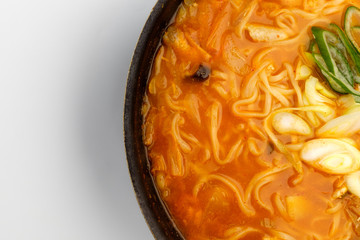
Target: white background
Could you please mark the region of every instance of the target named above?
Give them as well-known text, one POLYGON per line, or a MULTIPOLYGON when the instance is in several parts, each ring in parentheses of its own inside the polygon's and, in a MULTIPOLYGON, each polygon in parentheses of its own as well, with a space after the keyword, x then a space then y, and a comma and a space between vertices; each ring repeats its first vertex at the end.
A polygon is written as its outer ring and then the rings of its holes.
POLYGON ((153 238, 138 207, 129 177, 123 142, 123 103, 127 75, 131 57, 139 34, 156 0, 0 0, 0 240, 7 240, 149 240, 153 238))

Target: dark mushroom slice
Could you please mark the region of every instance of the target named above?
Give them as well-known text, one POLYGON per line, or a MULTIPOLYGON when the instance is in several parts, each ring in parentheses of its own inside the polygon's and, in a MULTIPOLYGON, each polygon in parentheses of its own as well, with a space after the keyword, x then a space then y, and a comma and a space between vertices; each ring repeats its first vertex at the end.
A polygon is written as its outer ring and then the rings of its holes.
POLYGON ((197 70, 191 77, 192 80, 197 82, 201 82, 206 81, 209 77, 211 73, 211 71, 210 67, 206 66, 202 64, 200 64, 197 70))

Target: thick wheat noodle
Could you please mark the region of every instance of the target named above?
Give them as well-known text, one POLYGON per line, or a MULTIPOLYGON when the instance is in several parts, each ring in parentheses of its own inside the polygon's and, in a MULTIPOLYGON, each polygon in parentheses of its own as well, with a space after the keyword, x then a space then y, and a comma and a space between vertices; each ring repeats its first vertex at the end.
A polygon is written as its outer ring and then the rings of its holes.
POLYGON ((197 121, 198 124, 201 124, 201 118, 199 110, 199 99, 193 94, 186 96, 184 102, 183 100, 185 107, 186 105, 187 109, 186 113, 197 121))
POLYGON ((179 103, 177 101, 173 100, 169 94, 166 94, 165 97, 165 101, 168 107, 172 110, 178 112, 176 111, 185 112, 187 109, 185 107, 179 106, 179 103))
POLYGON ((266 158, 263 158, 259 157, 255 159, 256 163, 259 165, 263 167, 268 168, 272 167, 273 165, 270 161, 266 161, 266 158))
POLYGON ((306 25, 300 33, 296 36, 292 38, 286 40, 276 41, 269 43, 270 44, 274 46, 274 45, 278 46, 283 45, 287 45, 292 44, 298 41, 299 41, 300 37, 303 37, 307 32, 309 27, 315 25, 315 24, 321 22, 328 23, 332 22, 328 19, 324 19, 319 18, 321 19, 315 19, 306 25))
POLYGON ((295 90, 291 89, 285 89, 280 87, 272 86, 272 88, 284 95, 293 95, 295 94, 295 90))
POLYGON ((230 97, 226 97, 229 96, 228 92, 225 90, 223 86, 221 86, 221 83, 217 82, 213 84, 212 83, 212 88, 214 88, 218 93, 221 97, 227 100, 230 97))
POLYGON ((182 120, 183 122, 183 118, 182 118, 179 113, 176 113, 173 118, 171 126, 171 132, 176 142, 184 153, 188 153, 192 150, 191 149, 190 145, 183 140, 180 135, 179 129, 179 125, 182 120))
MULTIPOLYGON (((290 236, 295 235, 300 232, 302 233, 302 236, 307 237, 303 239, 320 240, 324 240, 323 236, 320 235, 310 230, 299 227, 294 225, 290 230, 289 228, 286 234, 287 234, 290 236)), ((312 224, 316 225, 315 226, 315 228, 317 224, 319 224, 320 223, 315 224, 313 223, 317 220, 313 221, 312 220, 312 224)), ((345 240, 342 238, 335 238, 338 240, 345 240)), ((328 240, 332 240, 332 238, 325 238, 328 240)))
POLYGON ((276 208, 280 214, 286 221, 290 221, 291 219, 287 211, 285 204, 283 202, 279 193, 275 193, 273 197, 273 202, 276 208))
POLYGON ((352 236, 352 229, 351 231, 352 227, 352 223, 351 222, 347 222, 344 227, 344 228, 348 230, 345 230, 346 234, 347 233, 341 240, 350 240, 350 239, 352 236))
POLYGON ((290 90, 286 89, 280 88, 272 86, 273 91, 274 91, 284 96, 285 98, 289 103, 289 105, 292 105, 293 103, 293 98, 295 94, 295 91, 292 91, 289 89, 290 90))
MULTIPOLYGON (((341 216, 342 213, 340 212, 336 212, 338 213, 332 214, 333 222, 331 223, 328 235, 330 238, 327 239, 333 239, 333 235, 341 229, 346 235, 341 237, 335 238, 341 240, 349 239, 349 235, 350 237, 352 233, 351 228, 351 222, 347 222, 346 224, 341 226, 340 224, 341 216)), ((321 224, 324 219, 325 218, 319 217, 315 217, 314 219, 313 217, 311 224, 315 226, 319 224, 321 224)), ((317 239, 322 240, 322 239, 320 236, 316 235, 317 239)), ((311 234, 315 235, 314 233, 311 234)))
POLYGON ((287 71, 286 69, 282 71, 279 74, 275 75, 269 76, 269 82, 273 83, 277 83, 284 80, 288 77, 287 71))
POLYGON ((248 94, 253 92, 257 85, 259 78, 259 73, 265 68, 272 63, 268 59, 267 61, 263 62, 261 66, 258 67, 250 77, 251 78, 247 79, 245 87, 242 90, 242 97, 249 98, 248 94))
MULTIPOLYGON (((322 12, 324 15, 324 10, 330 7, 335 6, 342 7, 344 7, 339 5, 342 5, 344 2, 344 0, 336 0, 334 1, 326 1, 321 7, 316 9, 312 8, 311 10, 315 11, 314 12, 314 16, 311 18, 310 19, 318 17, 322 12)), ((310 16, 303 13, 299 13, 299 15, 306 16, 306 17, 310 16)), ((309 12, 305 11, 303 11, 307 13, 309 12)), ((300 9, 299 11, 301 11, 300 9)), ((311 14, 310 12, 309 14, 311 14)))
MULTIPOLYGON (((253 137, 249 137, 251 138, 248 138, 247 143, 249 150, 254 156, 259 156, 264 153, 265 149, 264 147, 258 146, 256 139, 257 141, 257 139, 253 137)), ((258 141, 260 141, 259 139, 258 141)))
POLYGON ((250 93, 252 93, 258 89, 259 88, 258 83, 259 78, 257 74, 255 78, 251 77, 254 79, 256 79, 253 84, 253 85, 248 82, 247 83, 243 89, 242 90, 242 97, 249 98, 250 96, 249 97, 249 92, 244 91, 247 90, 252 92, 250 93))
POLYGON ((175 142, 171 145, 173 146, 172 149, 168 149, 168 155, 170 160, 170 164, 171 174, 174 176, 183 176, 185 172, 185 165, 183 157, 180 151, 177 147, 175 142))
POLYGON ((220 153, 220 146, 218 138, 218 131, 220 127, 221 121, 221 114, 219 114, 221 111, 221 104, 216 102, 210 107, 210 124, 211 140, 213 152, 215 160, 218 164, 222 165, 226 164, 230 162, 241 153, 242 149, 242 140, 241 138, 233 145, 228 153, 225 158, 226 159, 221 160, 219 155, 220 153))
MULTIPOLYGON (((295 90, 291 89, 290 88, 291 83, 290 85, 288 81, 290 79, 286 78, 287 79, 283 81, 285 82, 273 84, 273 86, 274 86, 281 89, 290 91, 290 90, 294 91, 295 90)), ((287 73, 287 72, 285 69, 286 73, 287 73)))
POLYGON ((253 191, 253 196, 254 198, 260 206, 269 211, 271 214, 272 216, 274 213, 274 211, 272 207, 265 204, 263 200, 261 199, 260 194, 260 189, 264 186, 268 184, 274 180, 275 178, 275 176, 271 175, 269 176, 264 178, 259 181, 256 185, 253 191))
POLYGON ((246 203, 250 205, 250 201, 253 190, 260 180, 271 175, 273 175, 281 172, 289 168, 291 166, 289 165, 284 165, 282 166, 268 169, 257 174, 251 179, 246 188, 244 198, 246 203))
POLYGON ((161 63, 163 58, 164 52, 164 47, 162 46, 159 50, 157 56, 155 60, 155 75, 157 75, 161 72, 160 67, 161 69, 161 63))
MULTIPOLYGON (((310 235, 312 238, 312 240, 322 240, 320 236, 317 234, 313 233, 310 235)), ((343 239, 342 238, 342 240, 343 240, 343 239)))
POLYGON ((333 217, 333 221, 330 228, 329 232, 329 236, 334 236, 334 235, 338 230, 340 226, 341 214, 341 212, 336 212, 338 213, 335 213, 333 217))
POLYGON ((333 214, 339 211, 340 211, 343 207, 342 201, 341 203, 340 201, 335 204, 336 205, 330 204, 333 206, 329 206, 329 207, 326 211, 326 213, 331 214, 333 214))
POLYGON ((304 10, 296 8, 294 8, 290 10, 291 12, 300 16, 307 19, 313 19, 319 16, 318 14, 308 12, 304 10))
POLYGON ((278 240, 296 240, 296 239, 287 233, 281 231, 275 230, 270 230, 270 231, 275 238, 276 240, 280 239, 278 240))
MULTIPOLYGON (((242 10, 241 9, 242 4, 240 3, 235 3, 234 0, 230 0, 231 5, 237 10, 240 10, 238 9, 242 10)), ((238 0, 237 2, 239 2, 238 0)))
POLYGON ((340 5, 344 4, 345 0, 332 0, 334 1, 329 1, 325 2, 324 6, 322 7, 324 8, 328 8, 326 7, 340 5))
POLYGON ((250 98, 238 100, 232 105, 233 109, 236 109, 240 107, 241 106, 247 105, 255 102, 258 98, 259 94, 259 90, 257 89, 256 89, 253 94, 250 98))
POLYGON ((275 20, 276 24, 281 28, 288 33, 288 34, 293 35, 297 28, 296 20, 293 14, 289 11, 289 12, 285 14, 281 14, 276 17, 275 20), (283 22, 287 20, 288 21, 290 25, 289 25, 283 22))
POLYGON ((275 18, 275 17, 280 15, 283 14, 291 14, 291 13, 290 9, 280 8, 282 9, 277 9, 272 11, 269 15, 270 17, 275 18))
POLYGON ((244 35, 245 27, 254 11, 257 6, 258 1, 257 0, 253 0, 255 1, 252 1, 248 7, 248 8, 245 9, 244 16, 241 20, 241 22, 237 25, 236 29, 236 33, 240 39, 244 39, 244 35))
POLYGON ((211 174, 200 179, 195 186, 194 185, 193 192, 194 196, 197 196, 203 184, 212 180, 217 180, 223 183, 231 189, 235 194, 238 204, 239 207, 244 214, 249 217, 254 215, 255 211, 253 207, 248 205, 249 204, 244 204, 244 196, 243 189, 239 183, 235 180, 227 176, 220 174, 211 174))
POLYGON ((266 133, 261 130, 253 121, 249 121, 249 125, 250 129, 254 131, 261 139, 262 137, 262 140, 267 141, 267 138, 266 133))
POLYGON ((195 42, 193 38, 186 33, 184 33, 186 39, 189 43, 192 46, 200 52, 201 54, 204 58, 204 59, 208 61, 211 57, 211 55, 199 45, 199 44, 195 42))
POLYGON ((213 76, 211 77, 219 78, 223 80, 226 80, 228 78, 228 74, 221 71, 215 70, 214 70, 211 75, 213 76))
POLYGON ((256 233, 254 232, 262 233, 262 231, 251 227, 233 227, 233 228, 226 230, 225 233, 226 238, 222 238, 221 240, 238 240, 243 238, 250 233, 256 233))
POLYGON ((192 143, 197 145, 200 146, 201 146, 201 144, 199 140, 194 136, 191 134, 189 134, 183 131, 178 131, 180 132, 180 136, 185 139, 192 143))
POLYGON ((197 175, 203 175, 203 176, 208 174, 208 171, 207 173, 206 169, 203 168, 197 164, 191 161, 190 160, 188 164, 189 168, 190 169, 195 172, 196 172, 197 175))
POLYGON ((290 179, 289 179, 291 184, 293 185, 291 186, 295 186, 299 184, 303 181, 304 177, 304 172, 299 172, 301 173, 295 173, 294 177, 290 179))
POLYGON ((323 15, 329 15, 333 14, 337 12, 341 12, 342 10, 342 8, 338 6, 334 6, 332 7, 324 8, 323 12, 322 10, 323 15))
POLYGON ((230 89, 231 97, 234 98, 238 98, 240 94, 240 90, 238 84, 237 77, 236 79, 236 74, 234 73, 232 73, 229 78, 231 81, 232 86, 230 87, 231 91, 230 89))
POLYGON ((303 100, 302 93, 297 81, 295 79, 294 70, 292 66, 288 63, 284 63, 284 65, 287 71, 288 71, 288 75, 290 79, 291 83, 293 86, 295 90, 297 97, 299 106, 303 106, 303 100))
POLYGON ((257 69, 261 63, 261 66, 259 67, 263 67, 263 65, 267 65, 271 64, 271 61, 269 60, 265 61, 265 64, 264 61, 264 57, 271 52, 277 49, 276 47, 269 47, 265 48, 255 55, 252 60, 252 65, 256 66, 257 69))
POLYGON ((238 117, 248 117, 263 118, 270 114, 272 103, 272 99, 271 94, 266 91, 265 94, 265 100, 264 107, 261 107, 265 110, 262 112, 243 111, 239 111, 233 107, 232 110, 233 114, 238 117))
POLYGON ((264 70, 260 72, 259 76, 261 80, 266 88, 271 94, 274 97, 284 106, 289 107, 290 103, 286 97, 285 97, 271 87, 269 84, 268 78, 265 71, 264 70))
POLYGON ((209 107, 210 111, 209 110, 210 118, 210 125, 211 141, 213 152, 214 154, 218 156, 219 154, 219 143, 217 134, 220 127, 221 121, 221 114, 218 113, 221 111, 221 104, 217 102, 215 102, 209 107))
POLYGON ((151 160, 152 162, 152 166, 151 171, 164 171, 164 173, 167 169, 167 166, 164 158, 163 155, 159 154, 155 156, 152 156, 151 160))
POLYGON ((226 158, 222 160, 221 158, 220 160, 219 154, 218 152, 214 153, 216 162, 221 165, 227 164, 228 163, 232 161, 238 156, 240 155, 243 149, 242 139, 239 139, 231 148, 227 155, 226 154, 226 158))

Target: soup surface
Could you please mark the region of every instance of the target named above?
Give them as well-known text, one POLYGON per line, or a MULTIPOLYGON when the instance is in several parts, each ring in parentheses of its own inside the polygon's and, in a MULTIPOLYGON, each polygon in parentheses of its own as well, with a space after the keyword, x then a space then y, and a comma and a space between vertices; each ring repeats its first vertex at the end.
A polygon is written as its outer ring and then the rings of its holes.
POLYGON ((348 179, 348 175, 357 174, 360 169, 360 143, 359 126, 345 118, 351 114, 353 119, 360 116, 359 104, 355 102, 352 95, 338 93, 332 90, 314 62, 306 54, 313 38, 311 28, 315 25, 326 29, 331 22, 343 27, 344 10, 351 6, 360 6, 360 1, 349 0, 185 0, 180 6, 172 24, 168 27, 154 61, 143 106, 143 139, 146 146, 154 181, 161 196, 179 229, 187 240, 219 239, 359 239, 360 200, 348 179), (346 123, 352 127, 342 127, 346 123))

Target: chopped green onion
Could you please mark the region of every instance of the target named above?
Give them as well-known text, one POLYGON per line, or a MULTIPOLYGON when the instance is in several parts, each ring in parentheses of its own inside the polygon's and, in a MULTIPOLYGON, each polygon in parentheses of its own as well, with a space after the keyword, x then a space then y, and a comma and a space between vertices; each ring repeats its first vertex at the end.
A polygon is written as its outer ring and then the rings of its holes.
POLYGON ((358 53, 360 53, 360 48, 359 44, 356 40, 354 35, 353 32, 358 32, 358 30, 359 26, 354 26, 354 18, 356 18, 360 19, 360 9, 354 6, 349 6, 351 7, 348 7, 345 13, 344 22, 344 26, 345 32, 348 38, 351 42, 353 46, 354 46, 358 53))
POLYGON ((339 26, 331 22, 330 26, 331 30, 333 30, 339 37, 343 45, 345 46, 346 50, 344 54, 347 58, 349 60, 352 71, 355 82, 360 83, 360 56, 345 34, 339 26))
POLYGON ((344 94, 348 93, 341 85, 344 80, 347 82, 345 79, 339 80, 335 75, 330 72, 329 71, 323 58, 320 54, 314 53, 312 54, 315 62, 318 66, 319 67, 321 72, 325 78, 326 78, 331 88, 335 91, 339 93, 343 93, 344 94))

